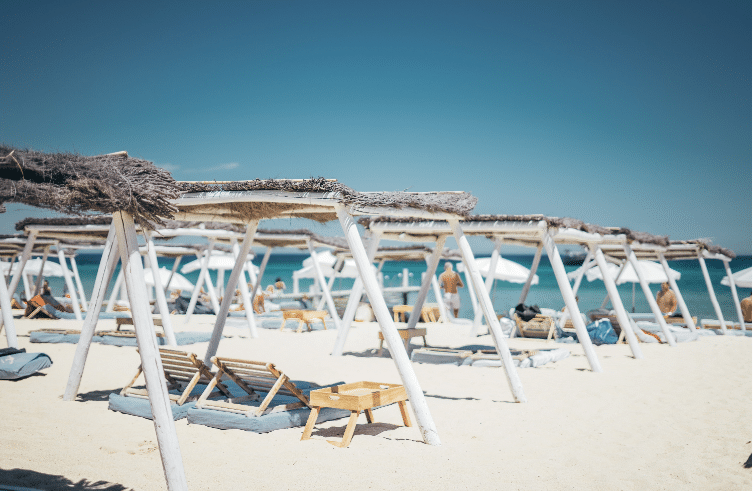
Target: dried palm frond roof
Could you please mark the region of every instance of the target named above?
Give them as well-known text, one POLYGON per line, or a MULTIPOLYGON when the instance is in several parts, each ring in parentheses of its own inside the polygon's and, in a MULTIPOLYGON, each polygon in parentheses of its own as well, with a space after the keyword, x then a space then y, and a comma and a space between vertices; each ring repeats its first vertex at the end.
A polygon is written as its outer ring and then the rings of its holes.
POLYGON ((698 246, 700 249, 705 250, 712 254, 720 254, 732 259, 736 258, 736 253, 731 250, 711 243, 710 239, 694 239, 692 240, 672 240, 670 245, 691 245, 698 246))
POLYGON ((110 225, 112 221, 112 215, 86 215, 88 216, 66 217, 44 218, 39 218, 31 217, 23 219, 15 224, 15 229, 19 231, 24 231, 25 227, 30 225, 71 226, 99 225, 110 225))
POLYGON ((96 156, 86 156, 70 153, 46 153, 0 145, 0 203, 16 202, 78 216, 87 212, 113 213, 121 210, 131 213, 137 223, 151 229, 150 222, 160 223, 162 219, 171 218, 176 209, 168 200, 177 198, 180 194, 180 189, 168 171, 159 168, 147 161, 129 157, 126 152, 96 156))
MULTIPOLYGON (((631 241, 668 247, 670 242, 668 236, 660 236, 631 230, 627 228, 605 227, 587 223, 577 219, 566 217, 551 217, 535 214, 537 215, 472 215, 465 218, 461 223, 496 222, 517 222, 524 223, 545 222, 548 227, 575 230, 606 236, 611 235, 624 235, 631 241)), ((359 223, 367 227, 369 223, 405 223, 428 222, 427 220, 381 216, 376 218, 366 217, 359 219, 359 223)))
POLYGON ((468 215, 477 202, 477 198, 465 192, 412 193, 402 192, 358 192, 334 180, 319 178, 297 180, 275 179, 228 182, 180 182, 180 187, 185 193, 181 199, 174 201, 181 211, 190 216, 205 215, 221 221, 247 222, 251 220, 285 217, 307 218, 322 222, 336 219, 336 215, 331 205, 325 204, 324 200, 364 209, 413 209, 436 213, 446 213, 461 216, 468 215), (259 195, 255 199, 237 200, 240 193, 249 191, 267 192, 259 195), (269 193, 275 191, 282 193, 296 193, 298 196, 287 196, 288 200, 270 199, 269 193), (196 204, 199 198, 211 198, 212 204, 196 204))

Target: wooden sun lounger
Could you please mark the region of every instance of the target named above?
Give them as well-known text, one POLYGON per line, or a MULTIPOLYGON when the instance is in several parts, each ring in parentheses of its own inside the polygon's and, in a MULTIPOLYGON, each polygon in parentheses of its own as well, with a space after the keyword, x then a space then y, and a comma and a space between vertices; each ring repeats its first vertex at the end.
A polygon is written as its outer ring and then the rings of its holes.
MULTIPOLYGON (((214 375, 205 364, 192 353, 164 348, 159 349, 165 377, 168 383, 168 390, 176 389, 181 390, 181 395, 169 394, 170 400, 178 405, 184 404, 188 399, 191 392, 197 384, 210 384, 214 379, 214 375)), ((139 366, 137 373, 128 385, 124 387, 120 394, 122 396, 129 396, 147 398, 148 394, 146 389, 133 389, 132 387, 142 372, 143 367, 139 366)), ((216 386, 219 391, 227 397, 231 396, 226 386, 220 383, 214 383, 212 389, 216 386)), ((205 392, 206 396, 210 395, 205 392)))
POLYGON ((521 337, 536 338, 544 338, 548 341, 553 338, 555 330, 555 323, 553 317, 540 314, 537 314, 534 318, 527 322, 522 320, 516 314, 514 317, 515 322, 521 337))
MULTIPOLYGON (((405 322, 405 313, 412 313, 414 305, 395 305, 393 308, 394 322, 405 322)), ((437 316, 435 316, 435 308, 426 306, 423 306, 421 310, 421 318, 424 323, 433 322, 437 322, 437 316)))
POLYGON ((218 357, 213 357, 211 361, 217 368, 217 372, 197 402, 196 407, 244 414, 248 417, 256 417, 271 413, 306 407, 311 407, 307 396, 301 392, 289 378, 271 363, 218 357), (209 401, 208 397, 213 387, 220 384, 223 376, 232 380, 249 395, 224 401, 209 401), (268 408, 273 399, 278 394, 285 395, 297 398, 299 402, 280 405, 268 408), (259 407, 238 404, 238 402, 260 399, 258 392, 268 392, 266 396, 259 407))
POLYGON ((302 332, 302 327, 304 323, 306 324, 308 331, 312 331, 311 323, 319 318, 324 326, 324 330, 327 330, 325 319, 328 314, 327 311, 290 310, 289 310, 283 310, 283 319, 281 324, 280 331, 284 330, 287 319, 297 319, 299 322, 296 332, 298 333, 302 332))

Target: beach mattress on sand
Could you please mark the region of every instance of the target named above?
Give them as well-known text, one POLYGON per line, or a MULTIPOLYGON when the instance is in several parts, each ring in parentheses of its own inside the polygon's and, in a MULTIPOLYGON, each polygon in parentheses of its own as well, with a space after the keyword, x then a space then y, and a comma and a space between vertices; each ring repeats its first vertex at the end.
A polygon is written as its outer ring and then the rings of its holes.
POLYGON ((0 379, 5 380, 17 380, 31 375, 52 365, 52 361, 49 356, 43 353, 33 353, 17 352, 0 357, 0 379))
MULTIPOLYGON (((421 348, 413 350, 410 361, 421 363, 444 364, 453 364, 459 366, 490 367, 501 367, 501 361, 493 348, 489 347, 468 346, 453 350, 441 350, 429 348, 421 348)), ((511 350, 515 366, 521 368, 536 367, 561 360, 570 356, 570 350, 563 348, 555 349, 539 349, 532 352, 526 352, 511 350)))
MULTIPOLYGON (((188 424, 198 424, 219 429, 239 429, 259 433, 264 433, 280 429, 305 426, 311 410, 306 407, 286 411, 274 412, 257 417, 248 417, 244 414, 230 412, 204 408, 196 408, 194 404, 188 411, 188 424)), ((350 416, 350 411, 330 408, 322 408, 317 419, 317 423, 343 418, 350 416)), ((343 382, 322 386, 315 385, 305 381, 292 381, 302 392, 308 396, 311 390, 329 387, 342 384, 343 382)), ((291 403, 299 402, 297 398, 280 395, 276 395, 268 407, 291 403)), ((231 381, 224 381, 233 397, 241 397, 247 394, 231 381)), ((240 403, 250 408, 258 406, 267 394, 259 391, 260 397, 259 401, 244 401, 240 403)))
MULTIPOLYGON (((73 333, 69 331, 62 331, 58 332, 50 331, 30 331, 30 341, 33 343, 64 343, 77 344, 80 337, 80 333, 73 333)), ((106 335, 98 335, 96 333, 91 342, 116 346, 137 346, 136 336, 106 335)), ((208 342, 211 338, 211 332, 180 332, 175 334, 177 345, 185 345, 203 342, 208 342)), ((158 345, 167 345, 167 340, 163 337, 157 337, 158 345)))
MULTIPOLYGON (((108 409, 130 415, 143 417, 151 420, 152 416, 150 404, 148 399, 134 396, 122 396, 117 393, 111 393, 109 397, 108 409)), ((170 404, 174 420, 185 418, 189 409, 195 406, 195 401, 203 392, 207 385, 197 385, 192 391, 189 397, 192 401, 183 404, 179 406, 174 403, 170 404)), ((169 394, 180 395, 179 391, 170 389, 169 394)))

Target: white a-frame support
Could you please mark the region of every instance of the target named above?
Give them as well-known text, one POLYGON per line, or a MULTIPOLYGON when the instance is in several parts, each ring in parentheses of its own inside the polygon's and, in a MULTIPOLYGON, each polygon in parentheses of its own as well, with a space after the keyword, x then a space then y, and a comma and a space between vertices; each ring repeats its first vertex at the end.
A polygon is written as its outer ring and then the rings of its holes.
MULTIPOLYGON (((18 262, 18 268, 13 276, 7 289, 9 296, 12 296, 15 292, 21 278, 27 262, 31 255, 36 238, 37 231, 32 230, 27 238, 27 241, 18 262)), ((0 319, 0 329, 5 322, 5 314, 0 319)), ((12 327, 13 332, 13 336, 15 339, 15 326, 12 327)), ((10 308, 8 308, 6 313, 11 314, 10 308)), ((12 270, 13 263, 11 267, 9 271, 12 270)))
MULTIPOLYGON (((500 255, 500 251, 502 244, 498 239, 495 243, 494 248, 491 254, 488 274, 485 283, 485 288, 487 292, 491 292, 495 278, 496 269, 500 255)), ((483 314, 483 310, 479 309, 474 313, 474 319, 470 334, 471 337, 476 337, 481 326, 483 314)))
POLYGON ((159 271, 159 266, 155 248, 154 242, 149 231, 142 229, 143 235, 146 242, 146 247, 153 278, 156 301, 158 307, 161 315, 162 325, 169 346, 177 346, 177 341, 172 327, 169 310, 167 304, 165 293, 159 271))
POLYGON ((675 294, 677 301, 685 323, 691 331, 695 331, 696 327, 692 317, 676 282, 670 273, 670 268, 662 252, 658 252, 658 257, 661 264, 667 277, 672 290, 675 294))
MULTIPOLYGON (((252 300, 249 292, 248 285, 245 280, 245 275, 241 272, 241 277, 237 284, 240 291, 250 335, 251 338, 258 338, 259 336, 254 315, 252 300)), ((245 269, 249 269, 249 275, 253 277, 253 271, 250 264, 246 264, 247 253, 246 257, 240 256, 240 247, 234 237, 232 240, 232 249, 236 262, 242 261, 245 269)), ((226 288, 225 296, 234 296, 234 288, 231 288, 229 282, 226 288)))
POLYGON ((446 239, 446 236, 443 235, 438 237, 434 250, 427 261, 427 269, 424 277, 415 303, 407 324, 407 329, 414 329, 421 316, 422 309, 428 294, 429 289, 432 285, 432 279, 435 279, 435 273, 440 261, 446 239))
POLYGON ((717 299, 714 290, 703 255, 699 250, 697 255, 705 280, 711 301, 720 324, 723 334, 727 335, 726 325, 717 299))
POLYGON ((340 319, 338 315, 330 292, 322 270, 316 253, 311 241, 307 241, 308 248, 312 259, 314 268, 317 276, 317 279, 320 285, 327 304, 330 315, 339 333, 340 327, 340 319))
POLYGON ((736 311, 741 327, 742 332, 745 333, 745 323, 735 283, 733 279, 731 270, 729 264, 729 260, 722 260, 725 268, 731 291, 733 297, 733 301, 735 305, 736 311))
POLYGON ((400 337, 383 297, 373 270, 352 215, 340 204, 336 204, 335 209, 344 232, 366 292, 379 325, 405 388, 420 430, 425 443, 436 446, 441 444, 435 425, 424 396, 412 367, 406 351, 403 347, 400 337))
POLYGON ((505 368, 509 387, 516 402, 527 402, 526 397, 509 349, 506 342, 498 319, 495 313, 490 297, 484 286, 484 282, 474 258, 471 248, 458 220, 447 220, 450 226, 461 253, 465 265, 469 272, 473 284, 468 286, 475 289, 480 305, 480 309, 483 311, 503 367, 505 368))

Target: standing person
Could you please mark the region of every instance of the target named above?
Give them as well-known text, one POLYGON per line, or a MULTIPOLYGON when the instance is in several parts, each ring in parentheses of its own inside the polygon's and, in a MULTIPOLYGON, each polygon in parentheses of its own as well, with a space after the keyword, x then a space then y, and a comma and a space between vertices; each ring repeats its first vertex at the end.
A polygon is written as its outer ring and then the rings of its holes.
POLYGON ((672 315, 677 310, 677 301, 674 292, 669 289, 669 284, 665 282, 661 284, 661 291, 657 292, 656 300, 661 312, 666 316, 672 315))
POLYGON ((458 316, 460 305, 460 299, 456 288, 465 287, 458 273, 454 271, 452 263, 448 261, 444 266, 445 271, 439 276, 439 281, 444 292, 443 299, 447 308, 453 308, 454 316, 456 319, 458 316))

